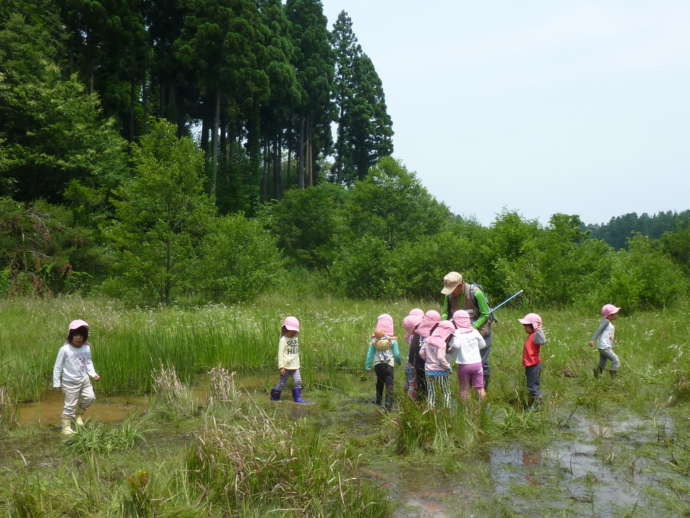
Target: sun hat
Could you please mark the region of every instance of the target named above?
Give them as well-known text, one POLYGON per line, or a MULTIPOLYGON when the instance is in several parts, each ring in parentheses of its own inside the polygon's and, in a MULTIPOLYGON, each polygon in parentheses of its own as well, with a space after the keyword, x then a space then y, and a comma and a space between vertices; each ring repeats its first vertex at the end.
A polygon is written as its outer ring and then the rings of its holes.
POLYGON ((404 318, 402 324, 405 331, 405 338, 408 343, 410 343, 412 335, 414 334, 414 330, 421 321, 423 317, 423 312, 422 315, 412 314, 409 315, 404 318))
POLYGON ((427 339, 427 343, 433 346, 438 347, 445 347, 447 338, 454 333, 455 327, 451 321, 447 320, 442 320, 444 321, 440 321, 429 338, 427 339))
POLYGON ((542 320, 539 314, 533 313, 528 313, 522 318, 517 320, 524 325, 532 325, 534 330, 539 329, 542 325, 542 320))
POLYGON ((429 337, 432 329, 441 319, 439 312, 435 310, 428 310, 425 314, 417 327, 415 331, 420 337, 425 338, 429 337))
POLYGON ((461 332, 465 333, 467 332, 471 332, 473 328, 471 321, 470 314, 466 311, 461 309, 454 312, 453 317, 453 322, 461 332))
POLYGON ((389 314, 382 314, 377 317, 377 321, 375 327, 376 329, 380 329, 389 335, 394 335, 394 326, 393 317, 389 314))
POLYGON ((282 325, 286 330, 299 332, 300 328, 300 323, 298 319, 293 316, 289 316, 284 319, 282 325))
POLYGON ((457 286, 463 282, 462 274, 453 271, 446 274, 443 279, 443 288, 440 292, 444 295, 448 295, 454 291, 457 286))
POLYGON ((608 318, 609 315, 615 314, 619 312, 621 308, 616 306, 612 304, 605 304, 601 309, 601 313, 604 318, 608 318))
POLYGON ((83 320, 78 319, 70 322, 68 327, 68 331, 72 331, 78 329, 82 327, 89 327, 88 323, 83 320))
POLYGON ((421 317, 424 315, 424 311, 422 309, 418 308, 415 308, 411 309, 408 315, 413 316, 417 316, 421 317))

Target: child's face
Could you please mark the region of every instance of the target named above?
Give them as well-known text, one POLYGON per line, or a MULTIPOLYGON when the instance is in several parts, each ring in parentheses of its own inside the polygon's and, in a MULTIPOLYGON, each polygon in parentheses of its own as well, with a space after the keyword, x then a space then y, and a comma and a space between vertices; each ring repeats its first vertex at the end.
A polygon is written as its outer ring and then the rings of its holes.
POLYGON ((523 327, 525 331, 527 334, 531 334, 533 331, 533 326, 530 324, 523 324, 523 327))
POLYGON ((618 317, 618 313, 613 313, 607 317, 609 321, 613 321, 617 319, 618 317))
POLYGON ((297 331, 291 330, 287 330, 286 328, 285 332, 285 336, 289 338, 291 338, 295 337, 298 333, 297 331))
POLYGON ((83 336, 79 334, 75 334, 74 336, 73 334, 71 341, 71 345, 75 347, 81 347, 84 343, 84 338, 83 336))

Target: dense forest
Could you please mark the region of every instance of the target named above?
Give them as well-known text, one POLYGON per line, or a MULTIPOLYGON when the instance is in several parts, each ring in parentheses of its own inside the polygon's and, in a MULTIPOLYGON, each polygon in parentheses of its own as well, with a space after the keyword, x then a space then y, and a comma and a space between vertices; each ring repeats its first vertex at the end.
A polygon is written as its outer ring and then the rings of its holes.
POLYGON ((610 300, 629 309, 666 306, 687 298, 690 269, 690 224, 688 212, 621 216, 604 225, 585 226, 577 215, 555 214, 545 226, 506 210, 488 228, 455 215, 430 195, 415 174, 391 157, 393 132, 381 80, 353 31, 353 23, 344 11, 329 28, 320 0, 6 0, 0 6, 0 295, 77 293, 120 297, 134 304, 196 304, 244 300, 277 285, 309 293, 317 290, 355 297, 436 297, 442 275, 452 268, 481 283, 494 300, 524 287, 524 303, 547 305, 599 305, 610 300))

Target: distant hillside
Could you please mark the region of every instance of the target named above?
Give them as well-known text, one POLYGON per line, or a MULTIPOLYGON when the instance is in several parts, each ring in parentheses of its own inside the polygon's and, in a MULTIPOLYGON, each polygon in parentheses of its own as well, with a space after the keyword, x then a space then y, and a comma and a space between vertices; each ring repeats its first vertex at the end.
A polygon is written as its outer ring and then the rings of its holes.
POLYGON ((629 237, 638 232, 651 238, 660 238, 665 232, 687 227, 690 223, 690 209, 679 213, 672 211, 660 212, 651 216, 646 213, 639 215, 635 212, 611 218, 607 224, 594 224, 586 225, 585 228, 590 231, 590 236, 604 240, 616 249, 625 248, 629 237))

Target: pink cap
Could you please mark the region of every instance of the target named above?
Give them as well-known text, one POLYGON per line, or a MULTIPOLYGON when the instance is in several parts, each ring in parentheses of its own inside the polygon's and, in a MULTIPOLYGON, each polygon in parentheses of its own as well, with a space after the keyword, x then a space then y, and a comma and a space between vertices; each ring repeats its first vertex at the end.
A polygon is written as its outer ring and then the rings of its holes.
POLYGON ((423 317, 423 312, 422 315, 414 314, 410 314, 404 318, 402 324, 405 331, 405 338, 408 343, 410 343, 412 335, 414 334, 414 330, 421 321, 423 317))
POLYGON ((438 347, 445 347, 446 341, 450 335, 454 334, 455 328, 452 322, 447 320, 444 320, 439 322, 438 326, 434 330, 431 336, 427 339, 427 343, 433 346, 438 347))
POLYGON ((389 314, 382 314, 377 317, 377 322, 375 328, 381 330, 385 333, 389 335, 394 335, 394 326, 393 317, 389 314))
POLYGON ((82 327, 89 327, 88 323, 83 320, 78 319, 70 322, 69 325, 68 330, 70 331, 75 330, 82 327))
POLYGON ((470 316, 468 312, 464 310, 457 310, 453 315, 453 321, 457 328, 465 332, 470 332, 473 328, 470 316))
POLYGON ((542 325, 542 320, 539 314, 533 313, 527 313, 522 319, 518 319, 519 322, 524 325, 532 325, 534 330, 539 329, 542 325))
POLYGON ((417 316, 421 317, 424 315, 424 311, 422 309, 418 308, 414 308, 410 310, 409 315, 412 316, 417 316))
POLYGON ((282 325, 287 330, 299 332, 300 328, 300 323, 298 319, 293 316, 289 316, 284 319, 282 325))
POLYGON ((621 308, 614 306, 616 305, 610 304, 605 304, 601 309, 601 313, 604 318, 608 318, 610 315, 615 314, 619 312, 621 308))
POLYGON ((428 310, 425 314, 415 331, 420 337, 427 338, 431 333, 431 329, 441 320, 439 312, 434 310, 428 310))

